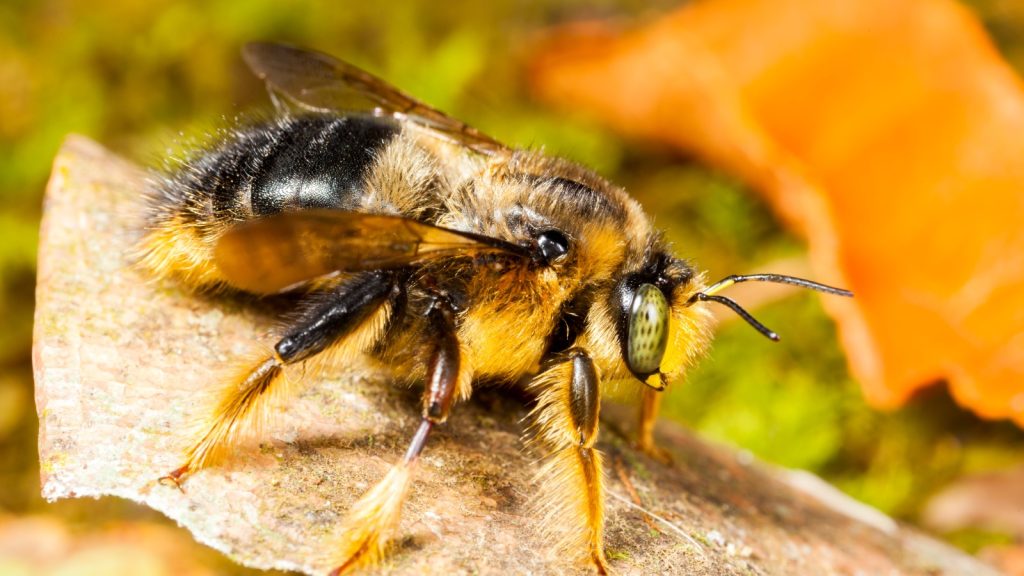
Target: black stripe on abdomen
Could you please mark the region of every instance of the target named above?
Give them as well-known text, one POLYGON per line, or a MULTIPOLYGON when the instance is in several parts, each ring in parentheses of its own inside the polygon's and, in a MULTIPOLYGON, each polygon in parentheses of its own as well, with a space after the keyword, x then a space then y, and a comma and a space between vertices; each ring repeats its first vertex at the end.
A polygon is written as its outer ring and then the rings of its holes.
POLYGON ((400 130, 394 121, 366 116, 339 117, 325 116, 308 116, 288 120, 275 127, 275 137, 261 154, 253 157, 253 171, 249 186, 249 199, 252 215, 263 216, 285 211, 308 209, 354 209, 359 206, 363 192, 364 176, 375 160, 377 152, 390 142, 400 130))

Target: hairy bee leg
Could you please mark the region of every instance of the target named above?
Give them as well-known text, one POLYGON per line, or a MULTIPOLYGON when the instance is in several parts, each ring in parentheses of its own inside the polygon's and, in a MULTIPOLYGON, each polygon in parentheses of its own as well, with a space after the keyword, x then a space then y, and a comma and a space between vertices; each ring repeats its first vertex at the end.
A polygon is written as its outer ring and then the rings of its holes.
POLYGON ((279 357, 275 354, 260 363, 245 374, 241 381, 224 390, 212 417, 212 422, 206 426, 202 435, 187 451, 185 463, 160 480, 168 481, 178 488, 190 474, 206 466, 220 456, 221 452, 239 436, 246 425, 246 420, 254 411, 261 397, 266 394, 280 377, 283 364, 279 357))
POLYGON ((672 464, 672 458, 668 452, 658 446, 654 439, 654 429, 660 407, 662 396, 660 391, 645 387, 642 393, 639 422, 639 429, 637 441, 637 446, 643 453, 656 460, 665 464, 672 464))
POLYGON ((583 349, 573 348, 562 354, 562 358, 539 375, 530 386, 540 391, 534 414, 540 438, 552 451, 540 472, 539 478, 546 492, 542 507, 548 525, 558 525, 560 546, 570 551, 585 549, 588 557, 600 574, 610 573, 603 547, 604 503, 604 473, 601 453, 594 447, 599 429, 600 398, 599 379, 593 361, 583 349))
POLYGON ((396 283, 393 273, 373 272, 361 276, 335 289, 323 303, 313 308, 276 343, 271 354, 224 389, 216 406, 195 443, 187 450, 185 463, 165 477, 178 486, 188 475, 213 463, 232 445, 258 425, 270 398, 282 389, 284 367, 310 358, 335 344, 342 344, 349 338, 368 341, 355 343, 362 349, 378 339, 384 321, 372 322, 379 313, 389 314, 388 302, 395 289, 396 283))
POLYGON ((429 327, 428 334, 434 341, 428 361, 423 399, 422 420, 401 462, 395 465, 386 476, 356 502, 343 524, 341 545, 337 558, 338 567, 331 571, 332 575, 345 574, 358 566, 377 564, 386 553, 389 541, 387 536, 398 524, 403 503, 411 483, 413 469, 434 425, 443 424, 447 419, 460 383, 469 378, 469 370, 462 361, 453 319, 454 311, 445 303, 436 301, 428 313, 429 327))

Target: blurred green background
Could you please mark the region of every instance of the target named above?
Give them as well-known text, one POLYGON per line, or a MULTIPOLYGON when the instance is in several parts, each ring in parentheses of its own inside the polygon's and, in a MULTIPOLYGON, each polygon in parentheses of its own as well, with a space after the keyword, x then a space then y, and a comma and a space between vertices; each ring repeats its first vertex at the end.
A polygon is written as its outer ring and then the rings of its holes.
MULTIPOLYGON (((80 132, 143 164, 157 165, 182 137, 197 135, 266 100, 263 90, 242 65, 237 50, 254 38, 288 41, 339 55, 384 77, 418 97, 516 146, 536 146, 587 163, 636 194, 683 252, 713 277, 750 270, 804 254, 800 242, 781 228, 765 205, 732 179, 662 150, 624 141, 586 122, 547 112, 527 99, 518 65, 534 37, 550 25, 572 19, 607 17, 643 22, 677 6, 679 2, 630 0, 439 3, 418 0, 350 5, 329 1, 300 2, 273 0, 181 2, 128 0, 87 2, 7 0, 0 5, 0 322, 0 521, 30 514, 51 516, 76 535, 127 521, 162 522, 158 515, 115 500, 45 504, 39 497, 31 371, 31 332, 37 234, 42 195, 52 159, 66 133, 80 132)), ((784 335, 782 344, 772 344, 739 322, 722 325, 710 355, 685 385, 674 387, 665 402, 665 415, 718 440, 739 445, 767 460, 816 472, 848 493, 899 518, 914 521, 928 496, 966 473, 1007 468, 1022 462, 1022 431, 1006 424, 982 422, 956 408, 939 387, 897 413, 881 414, 867 408, 848 373, 831 324, 813 295, 799 294, 760 308, 757 316, 784 335)), ((1024 3, 1012 0, 969 1, 1016 69, 1024 67, 1024 3)), ((962 532, 945 536, 969 550, 1007 539, 1006 535, 962 532)), ((197 573, 239 571, 213 553, 197 552, 197 573)))

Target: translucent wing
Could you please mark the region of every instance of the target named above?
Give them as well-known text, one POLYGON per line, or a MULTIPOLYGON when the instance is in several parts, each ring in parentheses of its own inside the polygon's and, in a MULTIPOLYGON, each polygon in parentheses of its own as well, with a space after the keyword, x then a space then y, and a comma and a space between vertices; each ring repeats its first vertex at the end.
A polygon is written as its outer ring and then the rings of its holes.
POLYGON ((243 57, 254 73, 266 82, 272 96, 282 97, 302 109, 313 111, 367 112, 376 115, 388 115, 401 119, 405 119, 430 129, 446 139, 458 142, 484 154, 493 154, 508 147, 472 127, 416 100, 381 79, 354 66, 322 53, 273 43, 250 43, 243 48, 243 57))
POLYGON ((312 279, 338 271, 354 271, 396 268, 440 258, 489 254, 506 255, 517 258, 529 258, 529 251, 519 246, 493 238, 441 228, 402 217, 329 210, 284 213, 242 223, 226 232, 218 241, 215 248, 216 263, 230 285, 250 292, 271 294, 312 279))

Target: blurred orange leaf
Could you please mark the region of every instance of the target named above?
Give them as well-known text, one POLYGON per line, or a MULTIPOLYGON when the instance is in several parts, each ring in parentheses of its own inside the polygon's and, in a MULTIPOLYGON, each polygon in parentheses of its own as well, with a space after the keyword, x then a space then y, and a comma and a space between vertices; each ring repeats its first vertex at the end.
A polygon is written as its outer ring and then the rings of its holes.
POLYGON ((565 108, 589 111, 626 134, 666 142, 736 174, 763 193, 790 225, 807 237, 817 276, 852 287, 857 297, 851 302, 829 299, 825 304, 836 318, 853 372, 876 407, 898 407, 917 389, 943 379, 958 401, 986 418, 1011 418, 1024 426, 1024 91, 969 10, 949 0, 863 0, 856 2, 819 2, 812 0, 707 0, 696 2, 642 28, 623 32, 608 24, 582 24, 561 29, 539 48, 530 67, 535 93, 565 108))

